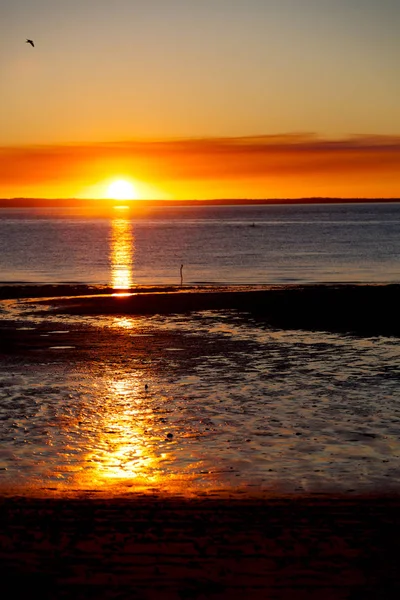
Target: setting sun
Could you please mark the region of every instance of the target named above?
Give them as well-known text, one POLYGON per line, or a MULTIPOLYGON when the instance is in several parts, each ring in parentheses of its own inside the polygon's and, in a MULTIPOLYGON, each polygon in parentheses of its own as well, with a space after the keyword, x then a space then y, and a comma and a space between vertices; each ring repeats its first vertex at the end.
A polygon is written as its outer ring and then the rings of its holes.
POLYGON ((119 200, 132 200, 137 199, 137 195, 134 187, 132 183, 123 179, 119 179, 112 182, 108 187, 107 193, 109 198, 119 200))

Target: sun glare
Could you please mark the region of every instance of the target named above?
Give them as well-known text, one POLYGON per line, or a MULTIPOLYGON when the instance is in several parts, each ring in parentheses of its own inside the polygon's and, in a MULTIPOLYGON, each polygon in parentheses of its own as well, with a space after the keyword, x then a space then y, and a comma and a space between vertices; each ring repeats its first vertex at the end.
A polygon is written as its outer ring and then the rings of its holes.
POLYGON ((132 183, 126 180, 122 179, 114 180, 108 187, 107 192, 109 199, 122 200, 132 200, 137 199, 137 195, 134 187, 132 183))

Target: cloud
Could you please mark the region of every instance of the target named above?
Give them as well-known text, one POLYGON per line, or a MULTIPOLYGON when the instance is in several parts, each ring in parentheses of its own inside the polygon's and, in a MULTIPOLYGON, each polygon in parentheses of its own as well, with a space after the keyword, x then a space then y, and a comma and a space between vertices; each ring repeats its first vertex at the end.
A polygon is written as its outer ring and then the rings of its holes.
POLYGON ((349 176, 363 174, 387 174, 393 176, 400 171, 400 136, 357 135, 346 139, 331 140, 323 139, 311 134, 293 134, 289 135, 251 137, 129 141, 98 144, 85 144, 52 146, 6 147, 0 148, 0 185, 36 184, 78 179, 103 170, 107 177, 115 171, 123 171, 139 177, 160 181, 167 180, 237 180, 245 178, 263 178, 278 177, 293 178, 303 176, 349 176))

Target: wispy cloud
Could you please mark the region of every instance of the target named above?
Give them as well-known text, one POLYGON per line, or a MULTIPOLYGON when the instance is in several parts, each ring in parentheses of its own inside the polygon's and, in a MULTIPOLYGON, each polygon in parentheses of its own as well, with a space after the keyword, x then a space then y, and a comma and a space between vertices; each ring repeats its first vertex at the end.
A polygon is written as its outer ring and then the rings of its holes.
POLYGON ((98 144, 89 144, 54 146, 0 147, 0 185, 36 184, 78 178, 95 168, 104 168, 109 170, 118 165, 131 173, 158 180, 235 179, 254 177, 295 177, 301 175, 345 175, 365 173, 394 174, 400 170, 400 136, 360 135, 338 140, 323 139, 311 134, 230 138, 219 138, 133 141, 98 144))

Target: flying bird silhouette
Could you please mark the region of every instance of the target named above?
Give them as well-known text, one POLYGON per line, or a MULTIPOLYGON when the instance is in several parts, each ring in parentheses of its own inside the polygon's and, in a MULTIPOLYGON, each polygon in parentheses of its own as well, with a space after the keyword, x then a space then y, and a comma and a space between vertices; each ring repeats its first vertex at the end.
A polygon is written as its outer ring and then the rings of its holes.
POLYGON ((26 39, 26 43, 30 44, 33 48, 34 46, 34 42, 30 39, 26 39))

